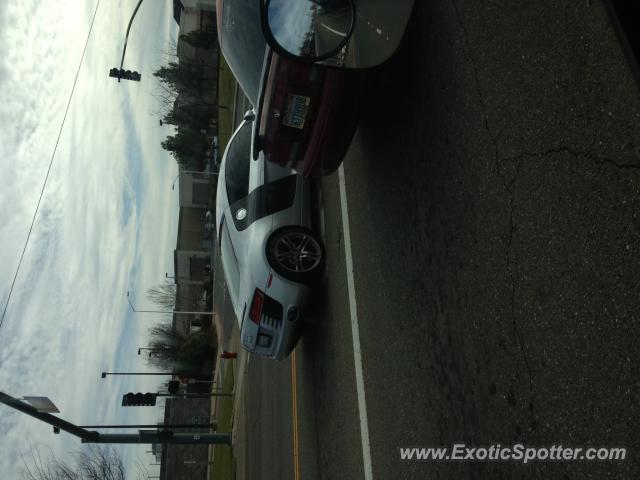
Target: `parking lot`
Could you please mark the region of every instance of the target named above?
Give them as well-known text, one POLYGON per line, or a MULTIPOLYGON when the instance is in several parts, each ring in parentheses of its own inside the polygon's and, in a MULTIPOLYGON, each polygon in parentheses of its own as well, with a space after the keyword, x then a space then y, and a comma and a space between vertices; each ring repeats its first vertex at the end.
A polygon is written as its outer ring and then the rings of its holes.
POLYGON ((639 251, 640 91, 600 2, 538 2, 531 5, 444 0, 417 4, 406 40, 397 57, 371 77, 358 131, 343 166, 344 193, 337 173, 316 182, 321 204, 315 215, 327 249, 326 273, 310 312, 313 321, 293 356, 281 363, 245 356, 239 436, 239 478, 310 479, 367 478, 385 479, 462 478, 637 478, 640 471, 638 433, 640 275, 639 251), (623 462, 540 462, 524 466, 518 463, 402 461, 399 448, 449 446, 458 441, 475 446, 523 444, 542 446, 624 446, 629 457, 623 462), (362 399, 358 387, 357 358, 361 359, 370 455, 363 458, 362 399), (361 355, 354 353, 354 307, 349 298, 352 273, 361 355))

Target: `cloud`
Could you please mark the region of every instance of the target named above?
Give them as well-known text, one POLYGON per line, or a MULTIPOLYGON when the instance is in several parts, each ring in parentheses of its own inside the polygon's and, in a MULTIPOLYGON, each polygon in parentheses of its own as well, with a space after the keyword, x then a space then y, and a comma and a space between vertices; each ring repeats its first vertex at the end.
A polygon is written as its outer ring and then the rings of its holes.
MULTIPOLYGON (((144 303, 144 290, 164 279, 164 272, 171 268, 177 221, 177 199, 169 189, 178 167, 159 145, 165 133, 150 114, 155 109, 151 93, 151 72, 160 64, 156 46, 176 34, 170 2, 147 2, 141 7, 130 36, 127 57, 132 65, 140 65, 144 82, 118 82, 108 77, 108 70, 119 62, 125 29, 136 1, 101 2, 93 31, 30 240, 0 335, 0 384, 4 392, 14 395, 48 395, 62 409, 61 417, 76 423, 120 423, 133 419, 154 422, 159 414, 153 409, 121 409, 119 395, 134 390, 155 389, 157 378, 123 377, 100 378, 100 371, 143 371, 147 368, 135 354, 135 349, 144 342, 149 319, 140 319, 129 312, 125 294, 130 289, 134 298, 144 303)), ((47 171, 96 2, 86 2, 83 10, 75 0, 33 1, 6 4, 0 12, 5 19, 0 35, 6 54, 0 65, 0 82, 2 86, 0 164, 0 239, 4 254, 0 262, 0 299, 6 300, 47 171)), ((0 469, 7 478, 18 478, 16 459, 32 442, 50 446, 56 454, 65 455, 80 448, 79 440, 53 435, 50 427, 0 405, 0 469)), ((144 447, 122 450, 131 463, 144 447)))

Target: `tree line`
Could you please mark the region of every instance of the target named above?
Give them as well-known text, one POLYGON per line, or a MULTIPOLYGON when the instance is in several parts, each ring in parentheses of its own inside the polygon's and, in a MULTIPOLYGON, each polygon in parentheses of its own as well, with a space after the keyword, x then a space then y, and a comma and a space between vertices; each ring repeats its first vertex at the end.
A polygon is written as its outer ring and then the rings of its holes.
POLYGON ((210 301, 204 306, 192 298, 183 290, 179 290, 176 284, 167 281, 147 290, 147 298, 167 312, 167 319, 154 324, 149 328, 150 338, 148 346, 147 363, 160 370, 167 370, 179 372, 190 372, 197 374, 215 359, 216 349, 213 343, 215 336, 214 322, 206 323, 200 331, 192 332, 181 328, 173 322, 173 313, 176 305, 180 305, 180 309, 185 309, 189 311, 211 311, 210 301))
POLYGON ((177 54, 170 54, 170 61, 153 73, 159 83, 159 90, 156 96, 161 106, 161 122, 175 126, 176 130, 174 134, 169 136, 161 143, 162 147, 170 153, 182 167, 188 170, 203 170, 211 150, 206 133, 211 119, 217 118, 217 93, 212 99, 210 93, 217 90, 217 63, 209 60, 217 57, 218 44, 216 31, 194 31, 179 37, 185 44, 195 48, 198 52, 194 58, 178 58, 177 54))

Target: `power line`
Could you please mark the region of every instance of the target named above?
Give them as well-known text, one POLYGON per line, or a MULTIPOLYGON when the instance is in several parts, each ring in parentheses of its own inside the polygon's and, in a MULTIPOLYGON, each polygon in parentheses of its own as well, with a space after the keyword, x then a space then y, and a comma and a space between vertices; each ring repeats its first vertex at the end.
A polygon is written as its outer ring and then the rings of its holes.
POLYGON ((5 319, 7 310, 27 247, 32 233, 35 222, 47 183, 64 126, 73 96, 79 75, 83 62, 97 13, 99 6, 101 0, 98 0, 93 16, 77 71, 74 79, 72 88, 59 131, 51 157, 49 165, 41 190, 33 216, 32 220, 18 264, 0 320, 0 328, 2 327, 5 319))

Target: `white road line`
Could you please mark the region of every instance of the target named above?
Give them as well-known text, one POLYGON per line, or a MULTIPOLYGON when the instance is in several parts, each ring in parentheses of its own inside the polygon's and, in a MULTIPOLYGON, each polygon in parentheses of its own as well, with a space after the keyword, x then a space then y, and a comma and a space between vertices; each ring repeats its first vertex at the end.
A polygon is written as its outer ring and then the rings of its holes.
POLYGON ((348 292, 350 309, 355 368, 356 383, 361 432, 364 473, 364 480, 373 480, 372 466, 367 414, 364 383, 359 331, 353 271, 347 201, 346 192, 344 170, 342 164, 338 170, 343 231, 348 292))

